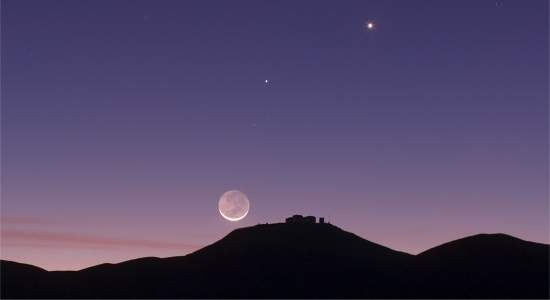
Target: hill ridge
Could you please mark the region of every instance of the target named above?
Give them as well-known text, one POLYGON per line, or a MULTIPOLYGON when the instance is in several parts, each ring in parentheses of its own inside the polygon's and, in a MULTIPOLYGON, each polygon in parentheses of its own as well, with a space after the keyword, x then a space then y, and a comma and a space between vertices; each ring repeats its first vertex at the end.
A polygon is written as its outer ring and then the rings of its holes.
POLYGON ((329 298, 413 298, 448 297, 544 298, 548 296, 548 245, 526 241, 504 234, 478 234, 447 242, 416 255, 405 253, 370 241, 330 224, 296 224, 277 223, 257 225, 235 229, 219 240, 187 255, 163 258, 147 257, 130 260, 115 264, 102 264, 76 271, 49 271, 29 268, 14 262, 1 261, 2 283, 1 297, 6 298, 67 298, 135 298, 329 298))

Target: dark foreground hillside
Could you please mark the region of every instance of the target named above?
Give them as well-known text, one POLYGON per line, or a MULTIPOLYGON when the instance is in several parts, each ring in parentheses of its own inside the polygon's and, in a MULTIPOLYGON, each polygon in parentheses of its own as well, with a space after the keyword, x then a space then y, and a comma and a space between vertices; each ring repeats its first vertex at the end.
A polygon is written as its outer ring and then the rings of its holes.
POLYGON ((6 261, 1 262, 2 298, 243 298, 430 298, 548 298, 548 280, 549 246, 525 241, 502 234, 473 236, 447 243, 415 256, 393 250, 371 242, 329 224, 266 224, 235 230, 219 241, 187 256, 164 258, 144 258, 116 264, 104 264, 78 271, 50 272, 32 266, 6 261))

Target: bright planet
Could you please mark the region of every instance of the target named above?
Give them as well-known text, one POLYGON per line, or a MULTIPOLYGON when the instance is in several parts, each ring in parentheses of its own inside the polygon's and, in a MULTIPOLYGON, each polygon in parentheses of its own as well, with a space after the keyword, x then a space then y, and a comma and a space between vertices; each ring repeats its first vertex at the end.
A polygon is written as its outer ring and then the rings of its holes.
POLYGON ((246 217, 248 213, 250 205, 248 198, 244 193, 237 190, 231 190, 224 193, 220 198, 218 204, 219 211, 222 217, 230 221, 237 221, 241 220, 246 217))

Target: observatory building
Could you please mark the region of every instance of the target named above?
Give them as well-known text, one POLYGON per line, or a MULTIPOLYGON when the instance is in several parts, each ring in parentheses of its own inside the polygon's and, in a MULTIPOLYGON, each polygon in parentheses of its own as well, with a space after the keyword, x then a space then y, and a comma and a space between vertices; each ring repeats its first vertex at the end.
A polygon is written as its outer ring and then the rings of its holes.
MULTIPOLYGON (((304 223, 315 224, 316 222, 316 217, 314 216, 305 216, 305 217, 301 215, 294 215, 285 219, 285 223, 298 223, 302 224, 304 223)), ((323 224, 324 222, 324 218, 322 217, 320 218, 319 219, 319 224, 323 224)))

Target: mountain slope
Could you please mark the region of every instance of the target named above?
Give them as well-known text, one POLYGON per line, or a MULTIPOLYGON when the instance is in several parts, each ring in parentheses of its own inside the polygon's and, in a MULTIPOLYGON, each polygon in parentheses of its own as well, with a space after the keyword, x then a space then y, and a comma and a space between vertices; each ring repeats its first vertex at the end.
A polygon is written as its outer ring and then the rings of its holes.
POLYGON ((187 256, 161 259, 149 258, 125 262, 120 264, 98 266, 80 271, 75 277, 81 278, 73 286, 79 282, 92 282, 93 285, 79 286, 70 293, 80 296, 119 297, 254 297, 265 295, 272 297, 352 297, 359 291, 373 295, 393 294, 395 286, 405 284, 400 281, 402 271, 410 266, 411 255, 393 250, 365 240, 355 235, 328 224, 270 224, 237 229, 219 241, 187 256))
POLYGON ((461 297, 497 297, 501 298, 526 297, 543 298, 548 296, 548 245, 527 242, 505 235, 481 235, 469 237, 438 246, 416 256, 396 251, 368 241, 329 224, 283 224, 259 225, 235 230, 219 241, 189 255, 162 259, 150 257, 114 264, 104 264, 74 272, 49 272, 39 269, 18 270, 24 266, 2 261, 2 297, 111 298, 403 298, 434 297, 452 298, 461 297), (27 282, 28 289, 22 290, 21 281, 27 282), (26 271, 32 276, 19 276, 26 271))
MULTIPOLYGON (((231 290, 233 296, 252 296, 266 294, 275 297, 319 297, 352 295, 359 291, 373 295, 392 294, 394 286, 401 286, 407 282, 401 282, 403 270, 407 269, 413 257, 407 253, 398 252, 363 239, 355 235, 328 224, 272 224, 240 229, 233 232, 215 244, 189 255, 191 262, 185 265, 200 273, 202 266, 207 264, 211 270, 216 270, 214 280, 228 284, 221 289, 226 293, 231 290), (245 293, 226 278, 251 283, 245 293)), ((207 280, 213 279, 205 274, 207 280)))
POLYGON ((549 258, 549 245, 525 241, 505 234, 479 234, 450 242, 430 249, 418 255, 417 263, 421 268, 423 289, 430 292, 425 296, 443 297, 450 293, 457 297, 476 297, 505 298, 509 297, 536 298, 542 295, 548 298, 549 258))
POLYGON ((16 297, 21 298, 32 297, 43 292, 43 288, 40 284, 49 273, 45 270, 31 265, 2 260, 0 265, 1 285, 1 298, 12 298, 16 297))

